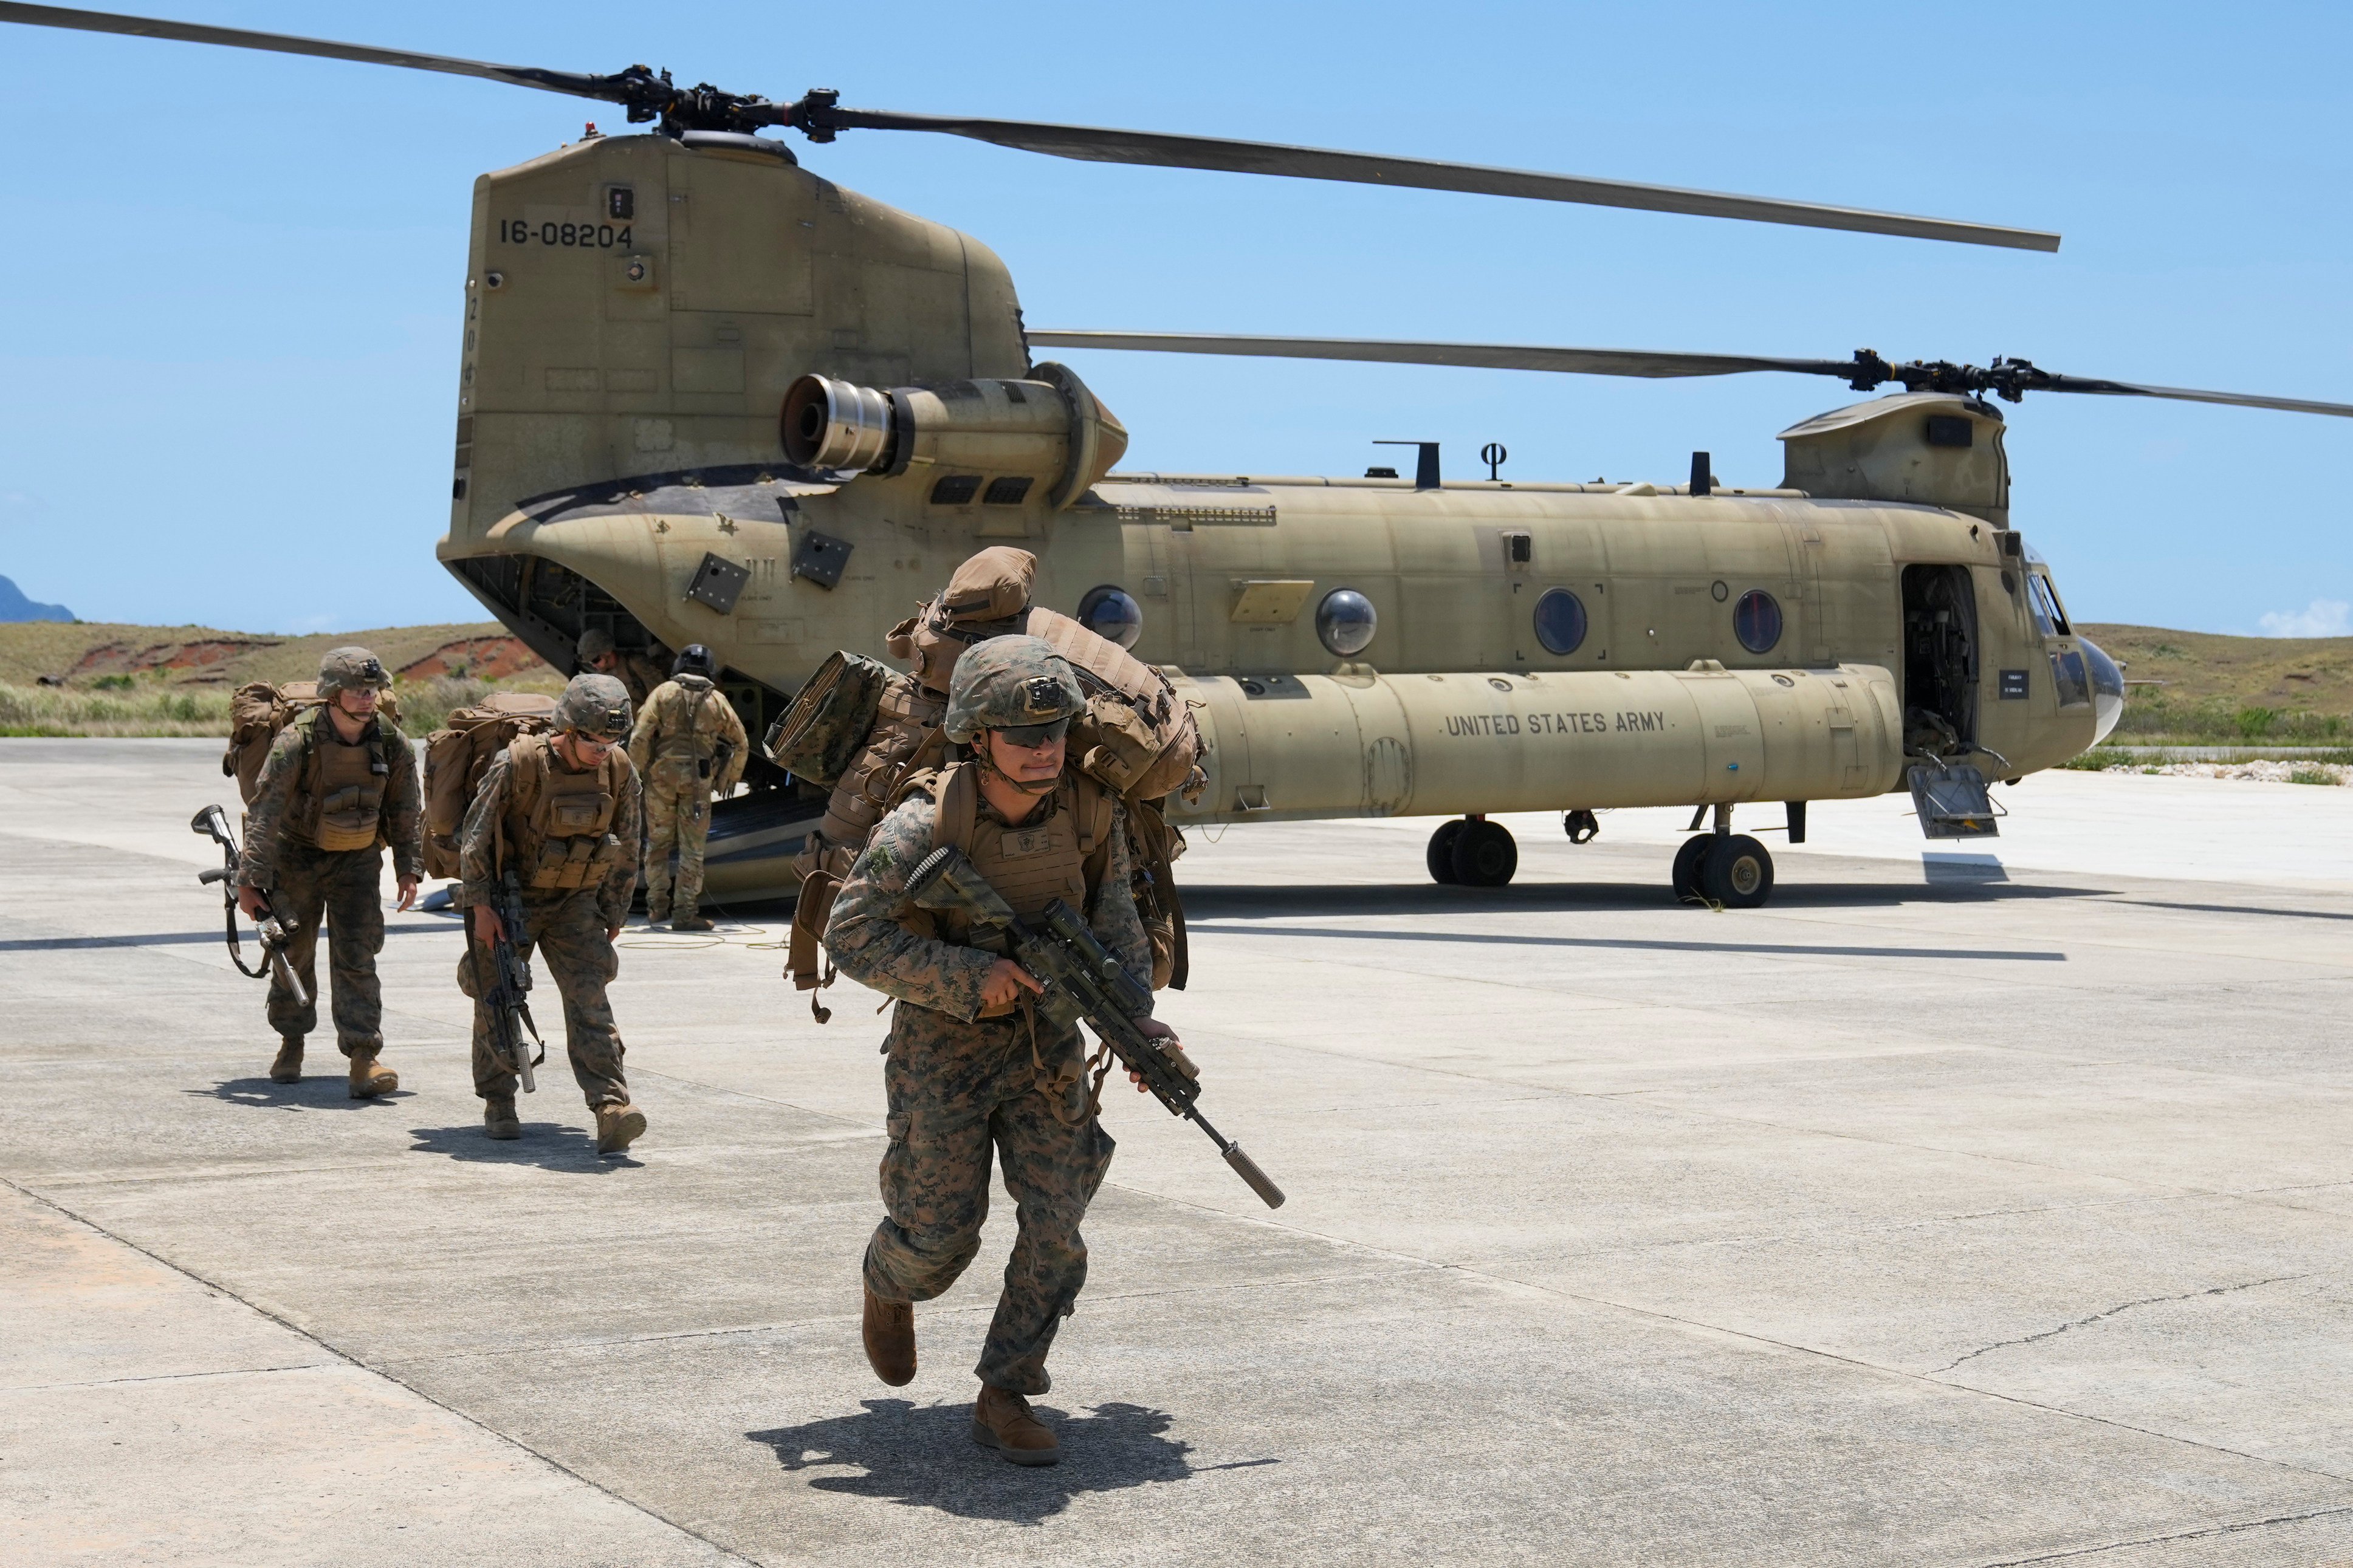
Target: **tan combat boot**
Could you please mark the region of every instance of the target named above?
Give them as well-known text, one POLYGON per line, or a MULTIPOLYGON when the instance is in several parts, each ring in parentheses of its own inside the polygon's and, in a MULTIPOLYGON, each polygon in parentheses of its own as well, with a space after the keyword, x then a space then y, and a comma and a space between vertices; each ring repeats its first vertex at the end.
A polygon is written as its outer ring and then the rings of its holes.
POLYGON ((282 1038, 280 1047, 269 1070, 268 1076, 272 1082, 290 1084, 301 1081, 304 1043, 301 1037, 287 1037, 282 1038))
POLYGON ((974 1410, 973 1437, 981 1446, 997 1449, 1008 1461, 1027 1466, 1050 1466, 1059 1462, 1060 1449, 1052 1432, 1034 1415, 1026 1398, 1018 1394, 984 1384, 974 1410))
POLYGON ((865 1352, 878 1378, 894 1388, 909 1384, 916 1374, 917 1362, 912 1303, 883 1300, 869 1288, 864 1294, 862 1336, 865 1352))
POLYGON ((647 1121, 643 1114, 627 1102, 600 1105, 595 1108, 596 1129, 595 1150, 600 1155, 623 1153, 646 1131, 647 1121))
POLYGON ((690 932, 709 931, 714 929, 713 922, 696 910, 675 915, 670 923, 673 931, 690 932))
POLYGON ((521 1128, 514 1100, 512 1095, 488 1097, 485 1101, 485 1130, 487 1137, 493 1140, 513 1140, 521 1137, 521 1128))
POLYGON ((396 1072, 381 1065, 375 1052, 365 1054, 354 1053, 349 1059, 349 1097, 357 1100, 372 1099, 391 1092, 398 1088, 399 1080, 396 1072))

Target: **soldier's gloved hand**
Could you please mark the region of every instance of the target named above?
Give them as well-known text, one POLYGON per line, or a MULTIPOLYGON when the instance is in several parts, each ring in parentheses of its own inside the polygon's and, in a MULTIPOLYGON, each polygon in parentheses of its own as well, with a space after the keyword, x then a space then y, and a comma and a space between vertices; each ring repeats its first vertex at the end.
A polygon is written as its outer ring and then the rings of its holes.
POLYGON ((997 959, 984 980, 982 997, 984 1012, 1009 1007, 1018 998, 1024 988, 1034 994, 1042 994, 1043 986, 1018 964, 1009 959, 997 959))
POLYGON ((486 903, 473 905, 474 924, 473 929, 476 940, 487 946, 507 941, 507 934, 498 914, 486 903))
POLYGON ((248 919, 257 921, 260 918, 262 897, 260 889, 251 886, 243 886, 238 889, 237 900, 239 910, 248 919))
POLYGON ((420 879, 414 875, 401 875, 396 878, 398 899, 396 908, 396 912, 405 911, 410 909, 416 900, 420 879))
MULTIPOLYGON (((1147 1038, 1166 1040, 1172 1043, 1178 1043, 1178 1037, 1170 1026, 1156 1019, 1146 1018, 1134 1021, 1136 1029, 1147 1038)), ((1146 1086, 1139 1073, 1132 1071, 1128 1074, 1139 1092, 1147 1092, 1146 1086)))

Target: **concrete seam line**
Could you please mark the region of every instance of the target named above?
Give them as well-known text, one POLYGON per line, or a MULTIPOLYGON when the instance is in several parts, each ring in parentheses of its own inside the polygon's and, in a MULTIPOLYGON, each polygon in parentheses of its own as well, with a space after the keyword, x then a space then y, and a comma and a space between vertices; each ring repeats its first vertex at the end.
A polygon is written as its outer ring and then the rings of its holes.
POLYGON ((758 1563, 582 1473, 395 1375, 341 1351, 324 1338, 250 1300, 225 1284, 208 1279, 152 1249, 118 1234, 6 1175, 0 1175, 0 1184, 91 1231, 129 1248, 209 1290, 215 1291, 319 1347, 341 1363, 396 1384, 470 1427, 616 1501, 711 1548, 730 1562, 759 1568, 758 1563))
POLYGON ((2030 1564, 2055 1562, 2131 1546, 2158 1544, 2224 1535, 2276 1525, 2290 1524, 2353 1512, 2353 1506, 2339 1506, 2257 1520, 2234 1521, 2177 1533, 2117 1541, 2029 1558, 2008 1559, 1980 1564, 1978 1568, 2024 1568, 2030 1564))

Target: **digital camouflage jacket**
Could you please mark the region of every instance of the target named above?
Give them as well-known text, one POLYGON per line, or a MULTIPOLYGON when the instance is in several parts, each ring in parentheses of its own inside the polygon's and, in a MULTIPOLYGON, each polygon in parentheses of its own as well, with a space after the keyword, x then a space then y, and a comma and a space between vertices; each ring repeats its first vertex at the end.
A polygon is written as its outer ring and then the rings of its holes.
MULTIPOLYGON (((902 1001, 967 1023, 979 1017, 983 984, 997 957, 990 952, 918 935, 902 923, 913 910, 904 892, 907 877, 934 847, 934 804, 916 795, 903 801, 878 825, 853 865, 832 908, 825 942, 835 964, 854 981, 902 1001)), ((1106 865, 1085 915, 1093 932, 1148 992, 1151 974, 1151 951, 1130 889, 1131 870, 1121 825, 1115 815, 1106 865)), ((977 809, 995 814, 984 800, 977 809)))
MULTIPOLYGON (((247 818, 247 835, 239 867, 238 885, 268 889, 275 885, 277 856, 314 744, 343 744, 339 737, 317 739, 317 731, 332 728, 332 721, 322 709, 311 721, 290 723, 277 735, 259 774, 255 800, 247 818)), ((416 753, 397 727, 380 716, 373 720, 356 745, 375 747, 388 768, 380 812, 383 837, 392 848, 396 875, 422 878, 422 798, 416 753)))
MULTIPOLYGON (((459 837, 460 884, 454 900, 464 907, 486 900, 499 879, 496 840, 506 814, 512 763, 511 751, 502 751, 491 763, 465 816, 459 837)), ((625 768, 610 830, 617 844, 617 855, 596 892, 596 906, 607 928, 626 921, 638 877, 642 828, 640 780, 634 768, 625 768)), ((507 850, 511 866, 529 847, 510 842, 507 850)), ((558 752, 552 764, 569 773, 578 772, 566 767, 558 752)), ((536 896, 526 889, 523 897, 570 897, 570 892, 536 896)))

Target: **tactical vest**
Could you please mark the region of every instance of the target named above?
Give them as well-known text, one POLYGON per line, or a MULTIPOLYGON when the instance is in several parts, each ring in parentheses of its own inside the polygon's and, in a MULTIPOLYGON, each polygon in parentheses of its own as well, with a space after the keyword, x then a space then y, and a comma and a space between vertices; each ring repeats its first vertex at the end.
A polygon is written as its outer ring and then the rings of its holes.
POLYGON ((539 890, 569 890, 599 885, 621 858, 623 848, 612 829, 631 766, 626 752, 617 746, 594 771, 572 772, 555 758, 552 735, 519 737, 508 749, 509 775, 505 815, 501 822, 501 857, 512 857, 518 879, 525 888, 539 890))
MULTIPOLYGON (((910 783, 910 792, 928 793, 935 803, 933 847, 958 847, 976 870, 1025 921, 1035 921, 1057 899, 1083 914, 1107 869, 1114 814, 1114 800, 1092 779, 1067 769, 1043 817, 1008 826, 981 807, 976 766, 966 762, 910 783)), ((902 923, 913 933, 958 945, 971 945, 968 923, 961 915, 910 909, 902 923)), ((1013 1011, 1013 1003, 983 1013, 995 1017, 1013 1011)))
POLYGON ((375 847, 381 837, 381 813, 390 779, 389 744, 406 742, 376 722, 358 743, 343 743, 322 709, 312 709, 293 721, 302 734, 307 753, 286 820, 287 830, 299 839, 325 851, 350 851, 375 847))

